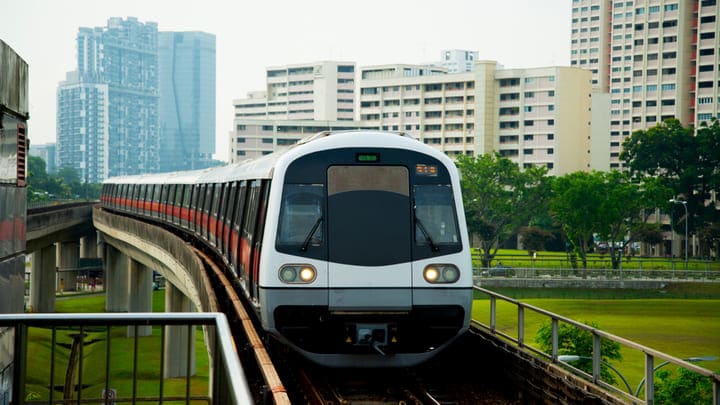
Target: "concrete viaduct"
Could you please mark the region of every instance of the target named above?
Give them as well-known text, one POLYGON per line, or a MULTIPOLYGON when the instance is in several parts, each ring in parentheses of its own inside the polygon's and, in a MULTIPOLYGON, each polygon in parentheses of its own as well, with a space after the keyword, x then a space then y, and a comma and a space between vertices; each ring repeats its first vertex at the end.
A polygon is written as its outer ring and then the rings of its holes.
MULTIPOLYGON (((165 312, 209 312, 213 310, 203 277, 203 265, 184 241, 159 227, 124 217, 106 213, 93 203, 74 204, 28 210, 27 220, 26 253, 32 254, 28 312, 51 313, 55 311, 56 293, 80 289, 76 279, 80 272, 79 263, 84 259, 103 258, 104 286, 107 312, 152 312, 153 270, 166 278, 165 312)), ((194 373, 194 359, 187 358, 188 351, 178 351, 164 357, 170 360, 164 369, 166 377, 186 376, 188 360, 192 361, 191 374, 194 373)), ((187 339, 195 334, 183 326, 169 326, 166 330, 166 349, 188 346, 187 339)), ((142 326, 137 329, 138 337, 152 334, 151 326, 142 326)), ((135 334, 136 328, 128 327, 128 337, 135 334)), ((195 339, 191 338, 189 343, 194 346, 195 339)))

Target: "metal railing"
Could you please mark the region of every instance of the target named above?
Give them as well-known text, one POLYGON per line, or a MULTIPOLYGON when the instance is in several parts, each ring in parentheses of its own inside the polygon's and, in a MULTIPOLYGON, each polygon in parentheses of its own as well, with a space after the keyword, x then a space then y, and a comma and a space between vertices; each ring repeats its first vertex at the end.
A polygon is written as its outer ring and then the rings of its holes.
POLYGON ((118 314, 100 313, 96 314, 0 314, 0 345, 10 349, 0 356, 0 367, 10 370, 11 378, 9 382, 4 370, 2 388, 11 392, 0 392, 0 399, 5 398, 12 404, 72 404, 165 403, 250 404, 254 402, 232 341, 230 330, 224 313, 128 313, 118 314), (196 356, 194 326, 202 326, 208 355, 206 373, 192 377, 196 356), (185 361, 178 364, 186 369, 182 377, 168 378, 165 374, 165 367, 171 359, 166 358, 165 352, 180 357, 183 350, 185 361), (166 347, 166 338, 170 327, 179 327, 186 335, 187 347, 166 347), (141 337, 143 328, 151 333, 141 337))
POLYGON ((667 270, 645 269, 587 269, 523 267, 487 267, 487 268, 474 268, 474 276, 484 278, 497 277, 535 279, 588 279, 617 281, 630 280, 658 280, 701 281, 720 281, 720 270, 667 270))
MULTIPOLYGON (((505 296, 480 287, 473 288, 489 297, 489 325, 473 319, 473 324, 477 327, 514 344, 521 349, 547 360, 560 367, 570 370, 585 379, 634 403, 654 404, 655 371, 669 363, 706 377, 711 381, 713 389, 713 405, 720 405, 720 375, 691 363, 694 359, 680 359, 590 326, 505 296), (632 389, 623 374, 602 358, 602 339, 616 342, 620 346, 643 352, 645 370, 643 378, 636 391, 632 389), (591 356, 559 355, 559 332, 561 322, 592 334, 593 351, 591 356), (528 343, 525 336, 526 324, 525 320, 529 312, 550 319, 552 331, 551 342, 551 353, 546 353, 528 343), (498 300, 514 305, 517 310, 517 322, 512 329, 517 331, 516 337, 498 328, 498 300), (601 379, 601 370, 603 366, 614 370, 627 388, 627 392, 601 379), (592 361, 592 375, 568 363, 584 358, 592 361), (655 365, 655 360, 661 360, 660 365, 655 365), (644 385, 643 398, 639 396, 644 385)), ((475 300, 476 304, 484 300, 475 300)), ((507 320, 503 325, 508 326, 507 320)))

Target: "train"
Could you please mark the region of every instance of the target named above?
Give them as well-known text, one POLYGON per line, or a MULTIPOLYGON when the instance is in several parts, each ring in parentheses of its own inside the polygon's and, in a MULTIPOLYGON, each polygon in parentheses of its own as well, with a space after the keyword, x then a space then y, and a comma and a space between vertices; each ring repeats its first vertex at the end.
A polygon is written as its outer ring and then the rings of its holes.
POLYGON ((447 155, 407 135, 380 131, 353 130, 316 133, 282 150, 251 160, 203 170, 109 178, 102 184, 101 203, 104 210, 153 221, 195 238, 222 258, 226 268, 268 334, 315 363, 331 367, 406 367, 421 364, 446 348, 469 329, 472 300, 472 276, 471 255, 461 195, 459 170, 447 155))

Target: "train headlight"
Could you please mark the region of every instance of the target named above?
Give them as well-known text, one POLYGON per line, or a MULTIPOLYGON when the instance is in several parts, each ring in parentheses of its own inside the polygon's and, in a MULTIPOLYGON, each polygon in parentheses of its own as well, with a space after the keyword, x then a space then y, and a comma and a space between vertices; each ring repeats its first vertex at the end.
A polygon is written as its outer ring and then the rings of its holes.
POLYGON ((285 283, 312 283, 316 278, 317 273, 315 269, 312 265, 304 264, 295 264, 291 265, 284 265, 279 272, 279 279, 285 283))
POLYGON ((455 265, 449 264, 432 264, 425 267, 423 274, 426 281, 430 283, 441 283, 443 284, 456 282, 460 276, 460 271, 455 265))

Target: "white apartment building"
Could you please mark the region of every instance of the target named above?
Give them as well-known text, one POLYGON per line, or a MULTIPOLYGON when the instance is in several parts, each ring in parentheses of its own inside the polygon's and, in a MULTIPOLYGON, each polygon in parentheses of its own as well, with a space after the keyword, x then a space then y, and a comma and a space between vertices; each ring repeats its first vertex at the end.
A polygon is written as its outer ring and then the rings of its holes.
POLYGON ((475 61, 478 60, 478 52, 465 50, 454 49, 452 50, 443 50, 441 53, 441 60, 434 64, 446 68, 449 73, 453 73, 468 72, 472 71, 475 61))
POLYGON ((251 92, 246 99, 233 100, 236 118, 260 118, 302 120, 335 121, 350 121, 354 120, 355 88, 355 63, 326 61, 306 64, 300 64, 266 68, 266 91, 251 92))
POLYGON ((372 128, 355 121, 355 63, 324 61, 312 63, 266 68, 266 90, 247 93, 247 98, 234 100, 235 114, 233 125, 234 130, 230 134, 230 163, 259 157, 295 143, 303 138, 321 131, 372 128))
POLYGON ((296 143, 302 139, 323 131, 334 131, 368 129, 377 129, 377 127, 368 126, 356 121, 329 121, 269 119, 262 119, 234 118, 234 130, 230 135, 230 163, 234 163, 249 159, 253 159, 287 147, 296 143))
POLYGON ((494 61, 478 61, 472 72, 451 74, 433 67, 406 65, 389 65, 361 68, 359 108, 361 122, 384 130, 405 132, 451 156, 463 154, 476 155, 497 151, 523 167, 538 165, 548 167, 550 174, 557 175, 591 168, 591 73, 585 70, 567 67, 555 67, 524 69, 501 69, 494 61))
POLYGON ((593 75, 593 86, 596 91, 610 94, 610 157, 610 168, 620 168, 622 164, 619 159, 622 142, 636 130, 649 128, 669 118, 677 118, 685 125, 698 126, 718 115, 719 94, 718 31, 719 10, 715 0, 645 0, 623 1, 599 0, 572 0, 571 65, 589 69, 593 75))

